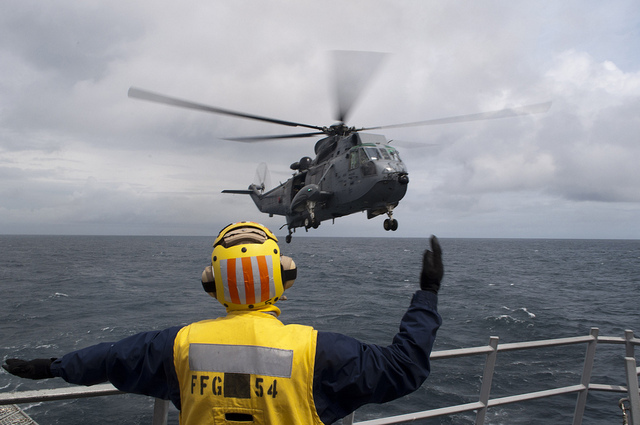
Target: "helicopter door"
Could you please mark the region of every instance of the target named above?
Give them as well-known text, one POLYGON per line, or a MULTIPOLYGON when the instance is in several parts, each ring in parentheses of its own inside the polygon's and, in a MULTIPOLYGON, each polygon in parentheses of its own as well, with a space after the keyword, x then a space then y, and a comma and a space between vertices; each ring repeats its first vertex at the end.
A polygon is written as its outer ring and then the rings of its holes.
POLYGON ((297 173, 293 178, 291 192, 291 198, 292 200, 299 191, 301 189, 305 186, 305 178, 307 173, 306 171, 301 173, 297 173))

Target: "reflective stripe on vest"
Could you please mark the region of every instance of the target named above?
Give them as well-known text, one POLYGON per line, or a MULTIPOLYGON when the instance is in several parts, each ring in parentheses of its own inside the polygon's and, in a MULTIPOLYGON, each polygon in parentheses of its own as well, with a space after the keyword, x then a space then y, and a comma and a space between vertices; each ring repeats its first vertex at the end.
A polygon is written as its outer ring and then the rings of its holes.
POLYGON ((278 377, 291 378, 293 358, 293 350, 282 349, 267 347, 240 345, 205 344, 191 343, 189 349, 189 368, 193 371, 251 374, 278 377))
POLYGON ((244 304, 248 305, 266 301, 276 295, 275 286, 273 278, 273 260, 271 256, 257 256, 253 257, 232 258, 220 261, 220 267, 222 278, 227 280, 224 283, 224 296, 226 301, 235 304, 244 304))

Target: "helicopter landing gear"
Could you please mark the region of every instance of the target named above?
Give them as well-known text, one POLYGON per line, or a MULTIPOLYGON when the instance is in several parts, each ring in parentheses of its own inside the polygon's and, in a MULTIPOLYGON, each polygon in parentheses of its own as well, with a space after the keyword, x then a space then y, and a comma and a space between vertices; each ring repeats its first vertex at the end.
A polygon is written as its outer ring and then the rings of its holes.
POLYGON ((398 227, 398 221, 392 217, 393 211, 393 206, 387 206, 387 214, 389 218, 384 220, 383 226, 386 231, 396 231, 398 227))
POLYGON ((315 217, 315 211, 314 213, 316 202, 314 201, 307 201, 306 206, 307 211, 308 215, 304 221, 305 231, 312 227, 316 229, 319 227, 320 223, 315 217))
POLYGON ((317 229, 319 226, 320 224, 321 223, 314 218, 308 217, 309 218, 305 218, 304 225, 306 230, 308 231, 309 228, 312 228, 317 229))
POLYGON ((398 227, 398 221, 395 219, 385 219, 385 220, 383 224, 385 230, 387 231, 391 230, 392 231, 396 231, 398 227))
POLYGON ((305 220, 305 228, 308 229, 312 227, 315 229, 317 229, 318 228, 320 223, 316 220, 314 219, 312 220, 308 218, 306 219, 305 220))
POLYGON ((295 231, 295 227, 288 227, 288 233, 285 238, 285 240, 287 244, 291 243, 292 239, 292 235, 295 231))

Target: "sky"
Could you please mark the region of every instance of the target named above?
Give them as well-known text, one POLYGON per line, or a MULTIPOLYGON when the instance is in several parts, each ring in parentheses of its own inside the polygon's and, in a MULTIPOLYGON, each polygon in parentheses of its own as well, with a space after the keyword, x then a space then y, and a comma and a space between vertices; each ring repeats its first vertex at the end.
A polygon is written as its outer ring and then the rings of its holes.
POLYGON ((386 58, 351 111, 347 124, 359 127, 381 126, 467 114, 551 101, 548 113, 499 120, 380 130, 397 147, 409 171, 409 190, 393 214, 399 222, 398 232, 383 231, 384 215, 368 221, 364 212, 324 223, 316 230, 297 229, 296 235, 330 236, 528 238, 640 239, 640 4, 636 1, 432 1, 428 0, 306 1, 278 0, 253 1, 167 0, 116 2, 102 0, 70 1, 4 0, 0 10, 0 234, 145 235, 215 235, 225 224, 243 220, 259 221, 283 236, 285 219, 261 214, 248 196, 221 194, 222 189, 244 189, 254 181, 258 164, 267 163, 273 185, 291 177, 290 163, 313 154, 314 139, 283 140, 250 144, 223 140, 227 138, 301 131, 271 124, 171 107, 126 97, 130 86, 218 107, 319 126, 335 123, 334 77, 331 50, 384 51, 386 58))

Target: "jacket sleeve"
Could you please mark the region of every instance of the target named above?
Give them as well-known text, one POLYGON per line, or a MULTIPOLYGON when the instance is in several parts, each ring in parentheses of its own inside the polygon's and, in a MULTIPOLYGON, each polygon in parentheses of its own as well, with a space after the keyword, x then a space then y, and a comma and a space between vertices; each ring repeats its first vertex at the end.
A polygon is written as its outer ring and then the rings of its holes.
POLYGON ((436 332, 443 321, 437 311, 437 295, 426 291, 417 291, 401 322, 399 331, 395 336, 391 345, 384 347, 363 343, 353 338, 337 333, 318 332, 314 374, 313 394, 317 412, 324 423, 331 423, 351 413, 364 404, 387 402, 411 393, 420 387, 430 373, 429 357, 435 340, 436 332))
POLYGON ((53 362, 51 369, 52 375, 61 377, 67 382, 83 385, 92 385, 109 381, 121 391, 151 396, 171 401, 180 409, 179 385, 173 361, 173 345, 176 336, 181 327, 173 327, 162 331, 145 332, 134 335, 113 343, 102 343, 69 353, 53 362))

